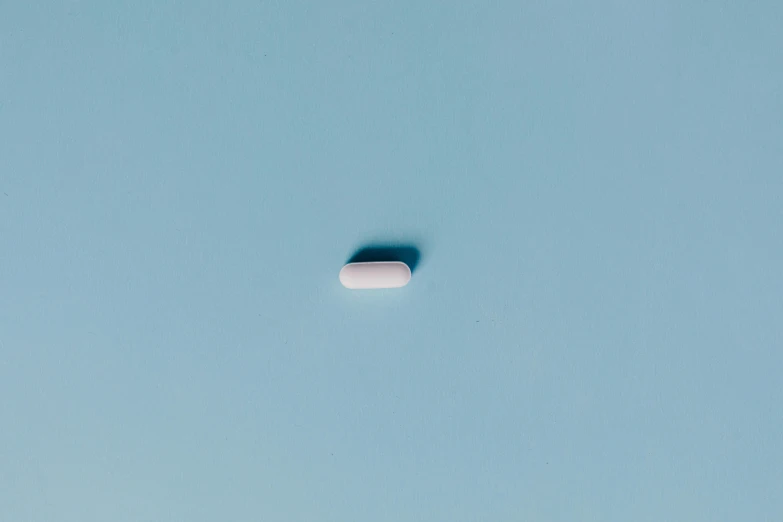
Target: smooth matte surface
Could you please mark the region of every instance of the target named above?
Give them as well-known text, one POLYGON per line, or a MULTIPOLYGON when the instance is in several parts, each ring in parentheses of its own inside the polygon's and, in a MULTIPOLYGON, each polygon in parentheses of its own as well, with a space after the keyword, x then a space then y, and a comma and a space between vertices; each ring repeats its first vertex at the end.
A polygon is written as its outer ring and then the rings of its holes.
POLYGON ((212 521, 723 521, 783 519, 783 321, 783 132, 783 5, 780 1, 738 2, 374 2, 198 1, 114 2, 3 2, 0 10, 0 521, 212 521), (373 242, 410 244, 421 250, 414 283, 398 291, 345 292, 335 275, 356 249, 373 242))
POLYGON ((405 263, 392 261, 393 262, 371 262, 349 263, 340 270, 339 277, 340 282, 348 289, 378 289, 401 288, 408 284, 412 275, 409 267, 405 263))

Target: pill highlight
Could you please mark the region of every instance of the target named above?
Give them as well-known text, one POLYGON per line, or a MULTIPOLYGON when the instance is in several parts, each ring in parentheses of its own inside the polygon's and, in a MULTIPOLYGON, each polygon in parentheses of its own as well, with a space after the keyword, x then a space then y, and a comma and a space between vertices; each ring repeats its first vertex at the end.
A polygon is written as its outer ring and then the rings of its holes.
POLYGON ((394 288, 403 287, 410 281, 411 275, 411 271, 406 263, 396 262, 371 262, 349 263, 342 268, 339 275, 340 282, 347 288, 352 289, 371 289, 394 288))

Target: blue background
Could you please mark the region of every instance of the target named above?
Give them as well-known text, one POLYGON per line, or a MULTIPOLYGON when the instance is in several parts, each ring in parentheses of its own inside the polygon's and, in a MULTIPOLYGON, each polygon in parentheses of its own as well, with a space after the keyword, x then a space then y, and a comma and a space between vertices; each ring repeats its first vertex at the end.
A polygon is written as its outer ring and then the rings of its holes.
POLYGON ((783 324, 783 2, 666 1, 532 2, 250 2, 73 2, 3 2, 0 15, 0 519, 10 521, 366 521, 781 520, 783 516, 783 324), (422 259, 409 286, 399 291, 350 292, 338 285, 337 272, 356 248, 373 241, 417 245, 422 259))

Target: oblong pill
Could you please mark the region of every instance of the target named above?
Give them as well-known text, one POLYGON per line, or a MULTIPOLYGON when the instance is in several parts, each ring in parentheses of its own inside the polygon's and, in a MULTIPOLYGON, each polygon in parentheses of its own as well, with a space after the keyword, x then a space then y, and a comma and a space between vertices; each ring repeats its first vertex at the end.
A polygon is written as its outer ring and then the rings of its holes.
POLYGON ((339 275, 340 282, 347 288, 352 289, 371 289, 394 288, 405 286, 411 280, 411 271, 407 264, 400 262, 363 262, 359 263, 349 263, 342 268, 339 275))

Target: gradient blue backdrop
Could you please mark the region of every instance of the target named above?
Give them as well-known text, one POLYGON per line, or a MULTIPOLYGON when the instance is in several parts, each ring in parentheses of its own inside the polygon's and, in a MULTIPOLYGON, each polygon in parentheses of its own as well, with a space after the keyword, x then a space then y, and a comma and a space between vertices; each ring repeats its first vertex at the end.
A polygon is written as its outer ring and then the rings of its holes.
POLYGON ((783 2, 665 1, 534 2, 52 1, 0 3, 0 521, 35 521, 696 521, 781 520, 783 516, 783 274, 783 2), (401 291, 353 294, 338 285, 338 270, 354 250, 370 240, 414 243, 423 257, 410 285, 401 291))

